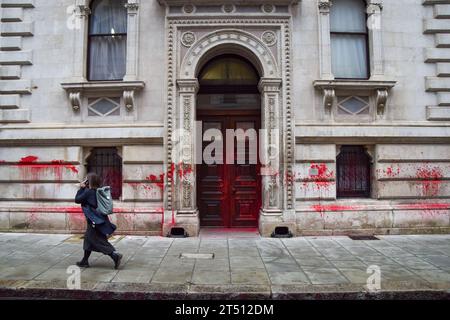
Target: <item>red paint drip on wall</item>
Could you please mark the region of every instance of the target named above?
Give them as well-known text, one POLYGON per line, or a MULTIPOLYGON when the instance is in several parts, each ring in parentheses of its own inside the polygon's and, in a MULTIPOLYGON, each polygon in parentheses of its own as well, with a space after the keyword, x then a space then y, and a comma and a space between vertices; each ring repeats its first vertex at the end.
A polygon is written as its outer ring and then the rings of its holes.
POLYGON ((421 181, 420 185, 423 196, 431 197, 436 196, 439 194, 441 184, 443 176, 441 169, 438 167, 429 168, 431 167, 425 167, 417 169, 416 175, 421 181))

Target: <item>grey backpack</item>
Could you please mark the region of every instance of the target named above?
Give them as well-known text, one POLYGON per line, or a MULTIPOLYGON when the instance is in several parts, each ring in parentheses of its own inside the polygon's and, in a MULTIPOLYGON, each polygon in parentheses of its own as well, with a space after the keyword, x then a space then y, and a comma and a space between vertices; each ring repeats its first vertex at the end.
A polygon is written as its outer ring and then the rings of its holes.
POLYGON ((96 211, 104 215, 108 215, 113 214, 113 201, 111 193, 111 187, 107 186, 104 187, 96 189, 97 203, 97 207, 96 211))

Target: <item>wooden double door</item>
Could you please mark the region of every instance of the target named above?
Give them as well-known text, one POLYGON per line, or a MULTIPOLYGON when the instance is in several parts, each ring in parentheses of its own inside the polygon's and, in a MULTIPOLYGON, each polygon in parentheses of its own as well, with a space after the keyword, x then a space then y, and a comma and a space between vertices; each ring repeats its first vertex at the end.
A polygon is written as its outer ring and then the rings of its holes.
MULTIPOLYGON (((197 205, 199 209, 201 225, 212 227, 257 227, 261 201, 261 182, 259 158, 258 154, 259 142, 252 139, 246 139, 244 148, 242 142, 238 145, 237 137, 233 137, 234 151, 232 156, 228 155, 229 159, 234 158, 234 164, 227 164, 227 156, 226 152, 229 141, 227 141, 226 129, 241 129, 245 131, 249 129, 255 129, 257 141, 261 121, 259 112, 243 112, 231 114, 227 112, 213 112, 199 113, 197 119, 202 122, 203 133, 209 129, 217 129, 222 133, 223 141, 223 150, 216 150, 215 158, 223 159, 221 163, 206 164, 204 158, 202 164, 197 165, 197 205), (238 161, 238 154, 245 155, 245 162, 238 161), (251 147, 249 143, 256 143, 256 147, 251 147), (257 162, 255 163, 249 159, 255 159, 255 151, 257 162)), ((204 141, 201 152, 212 142, 204 141)))

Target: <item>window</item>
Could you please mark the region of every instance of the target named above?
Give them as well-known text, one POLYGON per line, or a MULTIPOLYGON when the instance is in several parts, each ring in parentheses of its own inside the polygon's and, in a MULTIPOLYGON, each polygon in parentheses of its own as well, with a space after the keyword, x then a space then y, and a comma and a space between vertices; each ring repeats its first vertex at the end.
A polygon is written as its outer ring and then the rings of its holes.
POLYGON ((330 16, 331 40, 332 62, 332 71, 335 78, 348 79, 369 79, 368 37, 366 9, 365 1, 361 0, 336 0, 331 7, 330 16))
POLYGON ((348 197, 370 197, 371 173, 371 159, 363 146, 342 146, 341 151, 337 157, 337 197, 343 198, 348 197))
POLYGON ((127 25, 127 11, 125 7, 127 0, 93 0, 91 6, 91 12, 89 27, 89 44, 88 79, 92 81, 111 80, 122 80, 126 72, 127 25))
POLYGON ((112 197, 116 200, 120 198, 122 194, 122 158, 118 154, 116 148, 94 148, 91 153, 87 160, 87 172, 93 172, 99 175, 102 181, 102 186, 111 186, 112 197))
POLYGON ((88 117, 101 117, 116 116, 120 116, 120 96, 115 98, 96 98, 88 99, 88 117))
POLYGON ((370 109, 369 97, 365 96, 337 96, 337 110, 339 115, 354 116, 365 115, 369 115, 370 109))

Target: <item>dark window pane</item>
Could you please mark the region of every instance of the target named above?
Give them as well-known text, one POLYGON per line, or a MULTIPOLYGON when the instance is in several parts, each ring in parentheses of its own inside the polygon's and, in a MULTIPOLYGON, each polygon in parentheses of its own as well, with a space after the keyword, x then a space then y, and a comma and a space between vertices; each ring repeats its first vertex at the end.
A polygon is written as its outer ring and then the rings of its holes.
POLYGON ((362 146, 342 146, 341 151, 337 158, 337 197, 370 197, 370 176, 371 160, 362 146))
POLYGON ((122 161, 121 157, 117 153, 117 148, 94 148, 91 153, 87 160, 87 168, 88 172, 93 172, 99 175, 102 181, 102 186, 110 186, 112 191, 112 197, 117 200, 121 197, 122 193, 122 161))

